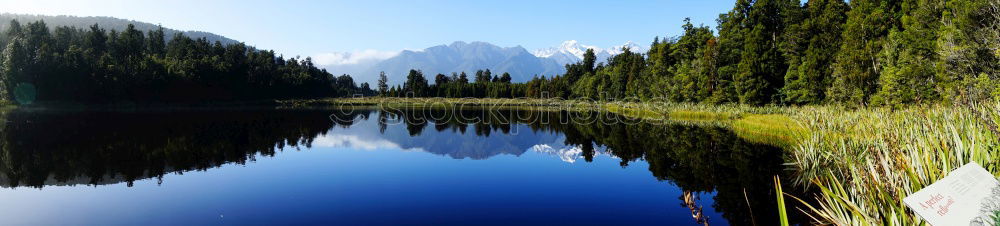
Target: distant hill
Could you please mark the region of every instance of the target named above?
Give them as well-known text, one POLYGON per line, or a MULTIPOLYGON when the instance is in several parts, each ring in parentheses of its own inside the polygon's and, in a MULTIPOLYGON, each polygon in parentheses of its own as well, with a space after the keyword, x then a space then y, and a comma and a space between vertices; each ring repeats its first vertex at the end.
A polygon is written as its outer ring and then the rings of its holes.
MULTIPOLYGON (((75 27, 85 29, 95 24, 107 30, 116 30, 121 31, 125 29, 128 24, 134 24, 137 30, 146 31, 157 29, 159 25, 145 22, 109 17, 89 17, 67 16, 62 15, 58 16, 35 15, 0 13, 0 31, 6 31, 9 26, 11 20, 15 19, 22 24, 42 20, 51 28, 59 26, 64 26, 75 27)), ((219 35, 207 32, 197 31, 184 31, 176 30, 164 27, 166 37, 171 37, 176 33, 180 32, 191 38, 205 38, 211 42, 219 41, 224 44, 237 43, 238 41, 219 35)))
POLYGON ((543 75, 550 76, 564 73, 564 66, 551 59, 541 58, 535 56, 522 47, 500 47, 486 42, 455 42, 449 45, 441 45, 428 48, 421 51, 411 51, 407 50, 394 57, 378 62, 357 77, 363 80, 374 80, 378 75, 380 71, 385 71, 391 84, 400 84, 404 81, 407 74, 410 69, 422 70, 425 76, 430 80, 438 73, 449 75, 453 72, 466 72, 471 80, 476 70, 489 69, 495 75, 500 75, 505 72, 510 73, 514 82, 526 82, 536 75, 543 75))

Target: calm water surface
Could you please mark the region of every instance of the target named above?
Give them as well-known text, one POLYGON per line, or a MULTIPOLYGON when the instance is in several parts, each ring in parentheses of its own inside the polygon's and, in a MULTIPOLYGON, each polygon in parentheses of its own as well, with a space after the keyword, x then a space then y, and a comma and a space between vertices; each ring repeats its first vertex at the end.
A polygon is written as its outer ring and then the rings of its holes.
POLYGON ((724 128, 630 122, 612 123, 580 123, 578 119, 610 118, 614 115, 590 113, 509 111, 343 110, 278 110, 88 111, 22 110, 0 113, 0 224, 174 225, 253 224, 343 224, 347 225, 440 224, 508 225, 513 224, 582 225, 776 225, 776 213, 772 175, 785 175, 780 150, 770 146, 748 143, 724 128))

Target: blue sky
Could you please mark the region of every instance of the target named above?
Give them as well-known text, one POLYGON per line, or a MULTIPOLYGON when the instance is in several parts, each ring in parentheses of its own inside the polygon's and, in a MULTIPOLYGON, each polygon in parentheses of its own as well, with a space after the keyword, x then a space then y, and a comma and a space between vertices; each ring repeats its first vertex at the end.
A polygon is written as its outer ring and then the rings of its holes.
POLYGON ((566 40, 577 40, 583 44, 605 47, 619 45, 630 40, 642 44, 649 43, 656 36, 673 36, 679 33, 683 18, 691 17, 695 24, 715 25, 715 18, 732 7, 734 0, 697 0, 619 1, 553 0, 461 1, 266 1, 188 0, 166 1, 124 0, 75 1, 42 0, 0 0, 0 12, 54 15, 109 16, 161 24, 170 28, 213 32, 266 49, 272 49, 289 56, 314 56, 327 53, 346 52, 377 54, 405 49, 418 49, 459 41, 484 41, 503 46, 522 46, 530 50, 555 46, 566 40))

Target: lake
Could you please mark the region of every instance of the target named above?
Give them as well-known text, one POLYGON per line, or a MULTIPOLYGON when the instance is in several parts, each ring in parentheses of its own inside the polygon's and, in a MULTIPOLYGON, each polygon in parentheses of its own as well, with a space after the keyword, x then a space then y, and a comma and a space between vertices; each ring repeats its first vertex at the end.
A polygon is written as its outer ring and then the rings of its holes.
MULTIPOLYGON (((566 225, 775 225, 778 217, 772 176, 789 177, 780 148, 747 142, 721 126, 644 122, 607 113, 565 111, 400 109, 378 110, 359 108, 317 109, 261 109, 131 110, 44 110, 18 109, 3 113, 0 128, 0 224, 175 225, 253 224, 428 225, 455 224, 494 225, 527 224, 566 225)), ((794 221, 804 222, 804 217, 793 213, 794 221)), ((787 192, 799 190, 785 184, 787 192)))

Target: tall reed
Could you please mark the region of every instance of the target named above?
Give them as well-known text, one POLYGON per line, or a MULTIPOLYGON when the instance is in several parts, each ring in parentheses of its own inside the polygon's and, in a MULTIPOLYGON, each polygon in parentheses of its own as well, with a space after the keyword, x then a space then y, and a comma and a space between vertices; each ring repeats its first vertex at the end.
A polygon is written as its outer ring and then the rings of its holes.
POLYGON ((812 132, 790 151, 791 165, 799 175, 796 179, 799 183, 815 185, 821 191, 816 199, 818 204, 811 206, 809 212, 822 223, 841 225, 918 225, 923 223, 902 201, 904 197, 944 177, 951 171, 970 162, 977 162, 996 175, 1000 170, 997 160, 1000 155, 1000 138, 995 129, 1000 118, 1000 103, 959 107, 940 106, 932 107, 913 107, 901 110, 885 109, 864 109, 848 110, 831 107, 803 107, 791 115, 812 132))

